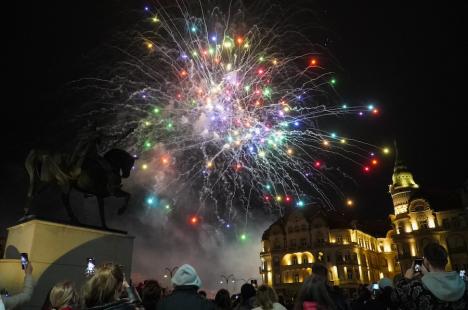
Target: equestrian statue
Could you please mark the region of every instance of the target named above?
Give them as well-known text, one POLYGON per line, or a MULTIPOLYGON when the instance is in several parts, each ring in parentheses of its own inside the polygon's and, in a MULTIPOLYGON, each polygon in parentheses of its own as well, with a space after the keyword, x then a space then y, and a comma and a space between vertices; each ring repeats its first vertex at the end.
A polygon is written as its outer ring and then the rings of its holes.
POLYGON ((88 197, 94 195, 97 199, 102 227, 107 229, 104 208, 104 198, 112 196, 124 198, 124 205, 117 210, 119 215, 123 214, 127 207, 131 194, 122 190, 122 178, 128 178, 137 158, 120 149, 111 149, 102 156, 98 153, 98 148, 101 138, 95 124, 89 124, 81 134, 78 142, 72 154, 61 153, 38 149, 31 149, 25 161, 25 167, 29 176, 29 184, 24 218, 31 217, 30 210, 34 197, 45 185, 55 183, 60 187, 62 194, 62 200, 70 219, 73 224, 80 224, 73 212, 70 203, 70 193, 73 188, 88 197))

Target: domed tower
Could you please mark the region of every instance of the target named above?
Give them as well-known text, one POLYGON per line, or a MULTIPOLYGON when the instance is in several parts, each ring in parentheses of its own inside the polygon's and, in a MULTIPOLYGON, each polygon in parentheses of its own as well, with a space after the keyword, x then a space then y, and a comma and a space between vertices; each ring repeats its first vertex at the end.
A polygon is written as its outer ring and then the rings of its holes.
POLYGON ((404 163, 399 157, 397 147, 395 141, 395 160, 394 171, 392 177, 392 183, 389 187, 389 193, 391 194, 393 202, 395 215, 406 213, 408 212, 408 205, 411 195, 420 187, 415 182, 411 173, 404 163))

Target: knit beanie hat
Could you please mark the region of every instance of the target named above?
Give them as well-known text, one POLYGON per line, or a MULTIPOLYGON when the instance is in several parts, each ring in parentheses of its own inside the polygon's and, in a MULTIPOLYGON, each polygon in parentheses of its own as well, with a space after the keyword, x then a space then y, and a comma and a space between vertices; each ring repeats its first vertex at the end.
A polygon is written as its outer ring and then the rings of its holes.
POLYGON ((388 286, 392 287, 393 289, 393 283, 391 279, 383 277, 385 278, 380 279, 378 283, 379 287, 382 289, 383 289, 388 286))
POLYGON ((193 285, 199 287, 201 287, 201 281, 195 269, 191 266, 187 264, 185 264, 180 267, 179 267, 174 275, 171 280, 171 281, 174 286, 193 285))

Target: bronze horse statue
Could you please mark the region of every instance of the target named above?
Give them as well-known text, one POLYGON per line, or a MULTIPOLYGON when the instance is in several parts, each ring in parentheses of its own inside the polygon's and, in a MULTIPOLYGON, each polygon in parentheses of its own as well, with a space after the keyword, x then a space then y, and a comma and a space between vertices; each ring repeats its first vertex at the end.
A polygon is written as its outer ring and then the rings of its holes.
POLYGON ((47 151, 32 149, 28 155, 25 162, 25 166, 29 176, 29 186, 25 211, 25 217, 30 216, 29 211, 32 202, 39 189, 39 185, 44 185, 52 183, 56 183, 62 190, 62 200, 72 223, 79 224, 78 220, 73 213, 70 204, 70 190, 75 189, 83 193, 87 196, 95 195, 97 198, 102 227, 107 228, 106 224, 104 208, 104 198, 111 196, 126 198, 124 204, 118 211, 119 216, 126 210, 131 195, 121 189, 122 185, 121 182, 122 178, 128 178, 136 159, 125 151, 118 149, 112 149, 103 156, 84 156, 80 163, 79 168, 70 163, 70 157, 65 154, 53 153, 47 151))

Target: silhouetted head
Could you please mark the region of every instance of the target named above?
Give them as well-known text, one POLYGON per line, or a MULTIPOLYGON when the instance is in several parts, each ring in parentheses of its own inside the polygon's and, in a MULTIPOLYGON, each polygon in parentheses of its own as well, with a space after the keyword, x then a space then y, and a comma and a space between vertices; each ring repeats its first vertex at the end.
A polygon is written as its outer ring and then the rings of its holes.
POLYGON ((444 247, 443 247, 437 243, 430 243, 425 246, 423 250, 424 258, 424 264, 429 271, 434 271, 434 269, 440 270, 444 270, 448 262, 447 256, 447 252, 444 247))
POLYGON ((254 286, 252 284, 246 283, 242 285, 241 289, 241 293, 242 301, 245 302, 249 300, 250 298, 255 296, 256 295, 256 291, 254 286))
POLYGON ((229 291, 228 291, 225 289, 220 289, 216 294, 214 302, 217 307, 221 309, 231 309, 231 300, 229 291))
POLYGON ((327 285, 323 278, 319 276, 312 275, 305 280, 299 292, 295 302, 295 309, 303 309, 304 303, 310 302, 315 303, 318 309, 336 309, 333 301, 328 293, 327 285))

